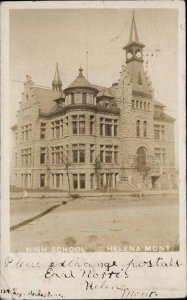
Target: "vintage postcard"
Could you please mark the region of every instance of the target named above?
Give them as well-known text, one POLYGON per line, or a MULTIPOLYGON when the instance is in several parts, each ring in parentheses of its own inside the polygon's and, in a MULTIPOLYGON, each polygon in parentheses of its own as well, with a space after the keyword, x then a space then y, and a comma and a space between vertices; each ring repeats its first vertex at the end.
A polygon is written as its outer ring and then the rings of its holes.
POLYGON ((186 294, 186 259, 185 146, 186 135, 185 120, 185 6, 183 1, 94 1, 3 2, 1 8, 1 208, 1 299, 107 299, 184 298, 186 294))

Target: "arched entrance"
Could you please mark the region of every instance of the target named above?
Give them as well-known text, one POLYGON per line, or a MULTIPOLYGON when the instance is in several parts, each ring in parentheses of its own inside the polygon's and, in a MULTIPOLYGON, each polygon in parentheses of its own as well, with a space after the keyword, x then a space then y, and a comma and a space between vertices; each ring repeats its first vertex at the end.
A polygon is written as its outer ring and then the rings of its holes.
POLYGON ((140 171, 145 169, 146 167, 146 161, 147 151, 145 147, 140 147, 137 151, 137 170, 140 171))

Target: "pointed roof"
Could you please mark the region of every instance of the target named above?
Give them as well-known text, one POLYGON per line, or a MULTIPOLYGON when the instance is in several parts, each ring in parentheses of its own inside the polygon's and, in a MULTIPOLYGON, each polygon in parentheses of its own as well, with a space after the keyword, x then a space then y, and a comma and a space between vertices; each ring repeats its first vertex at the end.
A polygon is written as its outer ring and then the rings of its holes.
POLYGON ((139 43, 139 39, 136 25, 135 21, 134 12, 133 10, 133 15, 132 20, 130 33, 129 40, 129 42, 131 42, 135 41, 139 43))
POLYGON ((83 70, 81 66, 79 69, 79 74, 75 80, 67 87, 64 91, 71 89, 78 88, 90 88, 95 90, 98 91, 96 87, 89 82, 84 76, 83 74, 83 70))
POLYGON ((56 63, 56 68, 54 78, 52 84, 53 85, 57 85, 58 84, 62 85, 62 81, 61 81, 59 72, 58 63, 56 63))
POLYGON ((128 44, 122 49, 127 49, 130 45, 135 44, 133 45, 137 45, 143 48, 145 45, 141 43, 139 39, 138 34, 137 28, 135 20, 134 11, 133 12, 132 21, 131 26, 129 40, 128 44))

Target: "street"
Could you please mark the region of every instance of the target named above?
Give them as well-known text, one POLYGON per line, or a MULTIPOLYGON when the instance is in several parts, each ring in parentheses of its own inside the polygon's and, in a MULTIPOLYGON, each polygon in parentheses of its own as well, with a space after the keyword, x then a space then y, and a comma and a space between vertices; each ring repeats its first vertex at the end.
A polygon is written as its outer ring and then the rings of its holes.
MULTIPOLYGON (((178 199, 168 198, 154 199, 154 195, 141 199, 127 199, 123 200, 115 199, 102 200, 101 198, 95 198, 91 200, 84 198, 80 198, 66 204, 58 206, 48 213, 23 226, 11 231, 11 251, 16 252, 34 251, 36 247, 45 248, 49 251, 58 247, 66 252, 68 248, 79 247, 87 251, 95 252, 96 251, 113 251, 136 251, 139 247, 142 252, 149 247, 154 247, 155 251, 159 251, 178 250, 179 244, 179 226, 178 199)), ((17 201, 11 201, 11 225, 18 224, 24 220, 37 215, 51 207, 61 203, 54 199, 54 201, 45 199, 33 199, 30 198, 17 201)))

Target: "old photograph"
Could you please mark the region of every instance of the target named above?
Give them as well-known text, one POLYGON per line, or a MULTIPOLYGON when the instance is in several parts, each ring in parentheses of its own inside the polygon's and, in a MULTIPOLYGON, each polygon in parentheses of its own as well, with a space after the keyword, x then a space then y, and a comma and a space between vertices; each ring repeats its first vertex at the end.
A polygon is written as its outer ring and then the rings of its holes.
POLYGON ((9 16, 9 70, 10 132, 10 242, 11 252, 73 252, 171 252, 180 250, 179 235, 179 192, 178 105, 179 101, 178 86, 178 9, 131 8, 111 9, 28 9, 11 9, 9 16))

